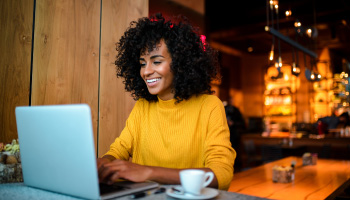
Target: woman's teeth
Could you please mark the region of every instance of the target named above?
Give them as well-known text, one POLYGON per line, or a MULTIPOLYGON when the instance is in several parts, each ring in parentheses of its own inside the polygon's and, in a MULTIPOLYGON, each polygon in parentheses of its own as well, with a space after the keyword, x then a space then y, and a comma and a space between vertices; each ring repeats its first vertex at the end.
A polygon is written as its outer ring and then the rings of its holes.
POLYGON ((154 79, 149 79, 145 80, 148 82, 146 83, 152 83, 157 81, 161 79, 160 78, 156 78, 154 79))

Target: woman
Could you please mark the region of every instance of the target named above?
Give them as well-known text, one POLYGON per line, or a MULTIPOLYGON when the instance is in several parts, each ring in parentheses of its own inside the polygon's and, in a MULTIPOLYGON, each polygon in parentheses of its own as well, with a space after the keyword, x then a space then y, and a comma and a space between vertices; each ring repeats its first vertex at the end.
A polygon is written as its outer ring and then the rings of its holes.
POLYGON ((191 25, 184 19, 177 24, 165 20, 160 13, 150 18, 141 18, 137 22, 133 22, 119 42, 117 47, 118 53, 116 63, 118 71, 117 76, 124 78, 125 87, 137 101, 131 113, 121 134, 110 147, 109 151, 97 161, 99 173, 100 182, 112 183, 120 178, 138 182, 149 180, 165 184, 180 184, 179 171, 188 168, 199 168, 205 171, 211 171, 216 175, 210 186, 221 189, 227 189, 233 177, 233 166, 236 153, 232 148, 229 140, 230 136, 223 105, 217 97, 211 94, 210 82, 217 76, 217 61, 216 54, 207 44, 203 44, 199 36, 191 25), (133 162, 128 162, 131 157, 133 162))

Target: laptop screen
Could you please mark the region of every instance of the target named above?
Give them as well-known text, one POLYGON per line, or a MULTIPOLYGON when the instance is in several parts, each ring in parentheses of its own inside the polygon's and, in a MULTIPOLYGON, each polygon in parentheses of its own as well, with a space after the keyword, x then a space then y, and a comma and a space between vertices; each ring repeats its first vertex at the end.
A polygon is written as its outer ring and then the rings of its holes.
POLYGON ((97 170, 96 157, 90 107, 85 104, 74 104, 72 105, 23 106, 16 108, 16 118, 21 156, 22 168, 24 183, 29 186, 56 192, 90 199, 110 198, 133 193, 157 187, 159 185, 153 182, 135 183, 124 181, 118 182, 111 187, 104 187, 102 192, 109 194, 100 195, 97 170))
POLYGON ((98 177, 97 173, 96 158, 90 109, 88 105, 82 104, 75 105, 62 105, 42 106, 16 107, 16 116, 21 156, 24 184, 30 186, 85 198, 95 199, 99 198, 98 177))

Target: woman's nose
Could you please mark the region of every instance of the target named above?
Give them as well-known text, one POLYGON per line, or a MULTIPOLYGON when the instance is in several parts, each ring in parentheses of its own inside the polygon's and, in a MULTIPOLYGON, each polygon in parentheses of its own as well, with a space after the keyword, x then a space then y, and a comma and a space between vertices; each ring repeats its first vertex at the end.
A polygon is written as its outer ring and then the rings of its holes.
POLYGON ((144 68, 144 72, 143 72, 145 76, 147 76, 153 74, 154 71, 151 65, 152 64, 147 63, 144 68))

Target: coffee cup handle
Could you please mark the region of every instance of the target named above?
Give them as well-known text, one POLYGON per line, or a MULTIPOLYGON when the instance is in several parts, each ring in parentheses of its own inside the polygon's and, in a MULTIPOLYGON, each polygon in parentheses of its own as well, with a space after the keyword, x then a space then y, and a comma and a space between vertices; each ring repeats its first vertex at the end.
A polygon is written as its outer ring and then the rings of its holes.
POLYGON ((203 183, 203 187, 202 185, 203 188, 208 186, 212 181, 214 177, 214 173, 212 172, 206 172, 205 175, 205 179, 203 180, 207 180, 203 183))

